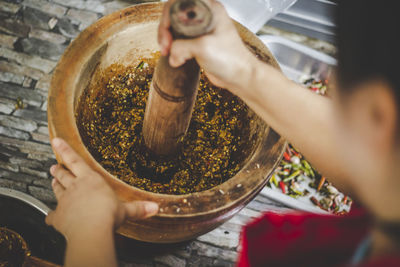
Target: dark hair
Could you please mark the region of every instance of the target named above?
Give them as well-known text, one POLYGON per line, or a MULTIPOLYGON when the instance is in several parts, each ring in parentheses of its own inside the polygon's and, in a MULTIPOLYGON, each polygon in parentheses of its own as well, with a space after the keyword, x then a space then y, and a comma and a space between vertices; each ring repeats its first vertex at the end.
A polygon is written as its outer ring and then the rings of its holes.
MULTIPOLYGON (((400 15, 398 7, 399 5, 398 1, 392 0, 383 1, 369 0, 339 0, 336 13, 338 58, 339 65, 337 72, 340 93, 345 94, 353 89, 358 83, 367 81, 371 79, 378 78, 384 79, 392 87, 399 111, 400 109, 400 15)), ((400 246, 400 222, 395 222, 379 221, 374 223, 400 246)))
POLYGON ((379 78, 383 78, 393 88, 397 103, 400 103, 400 22, 399 4, 398 1, 392 0, 385 1, 367 0, 339 0, 336 13, 338 57, 338 81, 341 88, 340 92, 351 91, 353 86, 370 79, 379 78))

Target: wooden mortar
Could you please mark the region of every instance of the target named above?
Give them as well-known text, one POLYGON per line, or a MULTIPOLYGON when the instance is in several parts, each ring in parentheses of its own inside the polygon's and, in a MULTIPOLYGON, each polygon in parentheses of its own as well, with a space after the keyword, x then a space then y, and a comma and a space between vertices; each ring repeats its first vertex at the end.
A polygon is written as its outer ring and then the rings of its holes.
MULTIPOLYGON (((160 206, 160 211, 158 215, 142 221, 128 221, 118 229, 119 234, 142 241, 161 243, 168 243, 188 240, 212 230, 230 218, 244 207, 249 201, 253 199, 264 186, 280 161, 286 142, 251 110, 251 130, 250 137, 254 138, 256 145, 243 167, 236 175, 227 181, 211 189, 196 193, 184 195, 175 195, 157 194, 138 189, 121 181, 106 171, 92 156, 83 143, 76 124, 74 113, 78 99, 82 93, 97 77, 101 77, 101 72, 113 63, 117 63, 129 66, 137 66, 141 57, 149 57, 159 49, 157 43, 157 29, 161 15, 163 3, 153 3, 132 6, 104 17, 83 31, 69 46, 58 63, 52 78, 48 99, 48 123, 51 138, 58 137, 65 139, 82 157, 90 167, 102 175, 122 201, 143 200, 156 201, 160 206)), ((264 44, 252 33, 241 25, 236 24, 239 33, 245 44, 265 62, 277 68, 278 64, 264 44)), ((56 155, 60 163, 60 157, 56 155)))

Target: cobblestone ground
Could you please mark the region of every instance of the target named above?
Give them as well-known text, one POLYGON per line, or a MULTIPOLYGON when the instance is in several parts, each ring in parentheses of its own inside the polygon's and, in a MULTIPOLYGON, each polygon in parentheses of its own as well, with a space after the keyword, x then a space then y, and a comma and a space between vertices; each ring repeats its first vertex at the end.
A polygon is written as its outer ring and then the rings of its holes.
MULTIPOLYGON (((81 0, 0 0, 0 186, 15 189, 29 194, 43 201, 51 207, 55 207, 55 199, 51 189, 51 178, 47 169, 56 162, 50 146, 47 126, 46 99, 52 72, 58 60, 69 43, 86 27, 104 15, 135 3, 135 1, 81 0)), ((120 266, 232 266, 237 258, 238 240, 241 227, 252 218, 258 216, 261 211, 270 210, 281 211, 285 209, 265 198, 259 196, 244 209, 239 214, 219 228, 190 242, 183 244, 164 246, 130 244, 131 251, 125 251, 121 257, 120 266), (135 254, 135 248, 142 252, 135 254)))

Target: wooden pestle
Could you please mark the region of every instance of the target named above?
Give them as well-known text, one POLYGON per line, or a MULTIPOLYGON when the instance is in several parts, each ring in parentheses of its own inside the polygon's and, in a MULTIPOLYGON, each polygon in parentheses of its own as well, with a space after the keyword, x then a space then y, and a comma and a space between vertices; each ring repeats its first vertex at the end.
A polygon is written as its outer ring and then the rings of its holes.
MULTIPOLYGON (((199 84, 200 72, 199 64, 193 59, 188 61, 183 65, 175 69, 169 65, 169 56, 161 56, 156 66, 151 85, 146 107, 143 126, 143 135, 146 146, 157 155, 173 155, 178 149, 180 142, 186 133, 190 122, 199 84)), ((210 32, 213 27, 213 17, 212 12, 206 3, 200 0, 177 0, 172 5, 169 12, 171 24, 171 31, 174 39, 184 39, 195 38, 210 32)))

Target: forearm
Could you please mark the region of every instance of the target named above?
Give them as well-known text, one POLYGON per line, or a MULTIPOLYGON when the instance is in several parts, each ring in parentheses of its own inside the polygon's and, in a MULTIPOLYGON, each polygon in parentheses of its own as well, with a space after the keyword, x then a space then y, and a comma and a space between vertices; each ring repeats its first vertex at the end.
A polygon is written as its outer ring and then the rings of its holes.
POLYGON ((341 163, 341 159, 335 139, 335 123, 334 104, 331 99, 317 95, 287 79, 284 75, 270 66, 258 61, 253 63, 250 79, 241 86, 243 87, 235 90, 244 101, 264 120, 275 130, 284 137, 303 153, 319 171, 343 190, 350 191, 350 186, 345 174, 340 169, 341 163))
POLYGON ((114 234, 112 225, 103 226, 100 221, 97 225, 92 225, 84 229, 80 229, 77 234, 72 234, 67 237, 67 248, 65 260, 65 267, 88 266, 101 267, 99 266, 110 267, 117 266, 114 244, 114 234))

